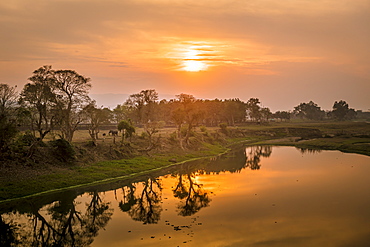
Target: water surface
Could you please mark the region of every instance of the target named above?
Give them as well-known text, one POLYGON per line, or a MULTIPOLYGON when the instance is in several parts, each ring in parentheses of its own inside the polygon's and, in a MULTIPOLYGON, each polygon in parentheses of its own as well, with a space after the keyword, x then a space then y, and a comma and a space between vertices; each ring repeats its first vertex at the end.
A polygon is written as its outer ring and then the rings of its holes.
POLYGON ((102 186, 71 191, 4 205, 0 205, 1 213, 0 224, 2 245, 12 242, 14 246, 69 246, 113 247, 118 246, 369 246, 370 240, 370 157, 354 154, 347 154, 336 151, 306 151, 288 147, 260 147, 247 148, 220 158, 189 163, 133 180, 120 181, 102 186))

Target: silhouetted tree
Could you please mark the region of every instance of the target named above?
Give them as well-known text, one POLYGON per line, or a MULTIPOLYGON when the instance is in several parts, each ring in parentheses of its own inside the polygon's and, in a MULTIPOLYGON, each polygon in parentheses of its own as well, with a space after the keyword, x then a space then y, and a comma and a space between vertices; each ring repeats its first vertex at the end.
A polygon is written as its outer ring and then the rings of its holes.
POLYGON ((349 120, 355 118, 356 114, 355 110, 351 108, 349 108, 349 106, 346 101, 340 100, 338 103, 336 100, 333 106, 333 110, 330 113, 332 117, 340 121, 347 120, 349 120))
POLYGON ((294 108, 294 114, 299 117, 304 118, 311 120, 321 120, 324 118, 325 114, 325 112, 316 104, 312 101, 308 102, 310 103, 302 103, 295 107, 294 108))
POLYGON ((261 115, 260 108, 261 108, 259 104, 260 104, 260 102, 258 98, 250 98, 246 104, 246 106, 248 113, 249 116, 252 121, 260 121, 261 119, 261 115))
POLYGON ((54 84, 56 96, 56 105, 58 120, 58 124, 63 138, 64 138, 68 141, 72 141, 74 133, 80 123, 82 122, 83 118, 82 109, 86 103, 90 102, 90 99, 88 95, 88 92, 91 87, 90 80, 89 78, 83 76, 72 70, 58 70, 54 72, 54 84))
POLYGON ((55 91, 53 87, 54 77, 54 72, 50 66, 43 66, 33 72, 33 75, 27 80, 32 81, 25 85, 22 91, 20 100, 30 112, 32 130, 33 129, 38 132, 38 136, 42 142, 44 138, 53 128, 56 113, 54 109, 56 102, 56 96, 55 91))
POLYGON ((119 131, 122 131, 122 140, 124 143, 126 137, 127 139, 129 136, 130 140, 132 136, 135 132, 135 128, 130 121, 122 120, 118 123, 117 129, 118 128, 119 131))
POLYGON ((110 110, 106 108, 98 108, 95 101, 92 101, 82 109, 86 117, 89 134, 93 142, 95 143, 98 138, 98 133, 99 135, 101 125, 105 123, 109 123, 110 114, 111 114, 110 110))
POLYGON ((15 136, 17 132, 17 111, 16 104, 18 96, 15 90, 15 87, 11 87, 7 84, 0 84, 0 155, 5 154, 4 151, 15 136))
POLYGON ((149 89, 151 90, 143 90, 139 93, 130 95, 130 97, 126 100, 125 105, 127 108, 129 112, 130 117, 136 122, 144 125, 149 122, 155 120, 155 108, 157 104, 158 98, 158 93, 153 89, 149 89))

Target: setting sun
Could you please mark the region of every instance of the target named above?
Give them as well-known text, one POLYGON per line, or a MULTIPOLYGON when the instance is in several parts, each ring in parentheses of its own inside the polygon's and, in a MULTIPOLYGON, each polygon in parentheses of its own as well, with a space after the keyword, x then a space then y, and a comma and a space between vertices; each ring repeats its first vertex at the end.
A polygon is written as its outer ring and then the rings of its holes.
POLYGON ((184 65, 183 69, 186 71, 192 72, 196 72, 201 71, 207 69, 207 65, 201 61, 187 60, 189 61, 184 61, 184 65))

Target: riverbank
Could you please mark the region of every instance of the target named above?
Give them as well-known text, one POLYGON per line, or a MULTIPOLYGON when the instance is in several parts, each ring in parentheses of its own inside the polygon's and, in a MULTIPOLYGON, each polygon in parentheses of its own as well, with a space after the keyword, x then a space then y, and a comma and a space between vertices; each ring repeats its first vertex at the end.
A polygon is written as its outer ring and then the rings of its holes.
POLYGON ((6 200, 28 196, 49 191, 61 190, 65 188, 100 182, 124 176, 133 176, 193 159, 216 156, 227 151, 231 147, 238 145, 282 145, 293 146, 304 149, 320 149, 333 150, 370 155, 370 124, 366 123, 276 123, 267 125, 249 125, 234 127, 228 127, 226 131, 218 128, 210 128, 206 130, 197 130, 191 138, 188 148, 184 150, 179 149, 171 131, 163 132, 157 149, 147 152, 140 152, 137 145, 144 145, 145 138, 138 137, 136 144, 112 145, 111 139, 107 139, 96 146, 89 146, 88 142, 81 141, 74 143, 77 154, 78 162, 65 164, 49 165, 42 164, 10 166, 2 166, 0 178, 0 202, 6 200), (109 158, 119 157, 111 161, 109 158))

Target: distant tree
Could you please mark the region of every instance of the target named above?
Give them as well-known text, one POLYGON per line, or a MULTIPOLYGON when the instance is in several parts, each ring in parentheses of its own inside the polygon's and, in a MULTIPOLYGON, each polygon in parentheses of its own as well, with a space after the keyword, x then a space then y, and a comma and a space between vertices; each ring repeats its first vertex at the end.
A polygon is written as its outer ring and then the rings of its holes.
POLYGON ((223 108, 223 113, 222 111, 223 116, 228 123, 230 125, 234 126, 236 121, 237 122, 242 122, 245 120, 246 112, 246 104, 239 99, 237 98, 235 99, 229 99, 225 100, 222 102, 223 108))
POLYGON ((148 90, 143 90, 139 93, 130 95, 130 97, 126 100, 125 104, 131 114, 131 118, 133 118, 136 122, 144 125, 149 122, 155 120, 155 108, 157 104, 158 98, 158 94, 154 89, 150 89, 148 90))
POLYGON ((340 100, 338 103, 336 100, 333 106, 333 109, 330 114, 336 119, 340 121, 347 120, 349 120, 355 118, 356 114, 355 110, 351 108, 349 108, 349 106, 346 101, 340 100))
POLYGON ((272 115, 272 114, 269 108, 265 107, 262 107, 260 110, 261 120, 267 122, 268 122, 272 115))
POLYGON ((135 128, 130 121, 122 120, 118 123, 117 129, 122 132, 122 141, 125 141, 125 138, 128 138, 129 136, 130 140, 132 136, 135 132, 135 128))
POLYGON ((247 101, 246 106, 246 108, 248 115, 252 121, 258 122, 269 121, 269 119, 272 115, 272 114, 269 108, 260 106, 261 103, 258 98, 251 98, 247 101))
POLYGON ((321 120, 323 119, 325 115, 325 111, 321 110, 321 109, 317 104, 312 101, 308 102, 310 103, 302 103, 295 107, 294 108, 294 114, 299 117, 304 118, 311 120, 321 120))
POLYGON ((105 108, 98 108, 95 101, 92 101, 82 109, 86 117, 89 134, 93 142, 95 143, 98 138, 98 135, 100 131, 100 126, 104 123, 105 123, 109 122, 110 114, 111 113, 109 109, 105 108))
MULTIPOLYGON (((197 107, 196 106, 196 100, 194 96, 193 95, 185 94, 181 94, 175 96, 179 99, 177 101, 179 108, 176 109, 174 116, 175 117, 178 124, 178 132, 179 131, 178 135, 180 139, 182 138, 181 133, 181 127, 179 127, 183 124, 178 120, 181 120, 187 123, 187 127, 185 131, 184 142, 189 145, 189 140, 190 134, 192 130, 203 114, 203 111, 197 107), (181 115, 183 116, 178 116, 181 115)), ((181 140, 180 142, 180 147, 181 145, 181 140)))
POLYGON ((247 102, 246 104, 246 108, 249 116, 252 121, 260 121, 261 117, 260 106, 260 102, 258 98, 250 98, 247 102))
POLYGON ((155 122, 150 122, 146 124, 144 129, 146 134, 147 134, 148 138, 148 145, 147 149, 148 151, 152 149, 156 146, 158 146, 155 144, 158 144, 159 140, 159 136, 158 138, 158 142, 154 142, 153 138, 154 134, 158 133, 160 129, 164 127, 164 122, 162 121, 153 121, 155 122))
POLYGON ((118 104, 113 110, 112 115, 112 121, 116 123, 118 123, 122 120, 130 118, 129 117, 129 110, 127 106, 128 105, 122 104, 123 105, 118 104))
POLYGON ((83 118, 82 110, 84 106, 90 101, 88 94, 89 89, 91 88, 90 79, 81 75, 76 72, 72 70, 58 70, 54 72, 54 79, 53 83, 55 88, 56 98, 56 107, 58 119, 58 124, 63 138, 64 138, 68 141, 72 141, 74 133, 80 123, 82 122, 83 118))
POLYGON ((274 113, 273 116, 274 118, 279 119, 280 119, 280 121, 286 120, 289 121, 290 119, 290 112, 286 111, 278 111, 274 113))

